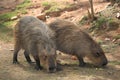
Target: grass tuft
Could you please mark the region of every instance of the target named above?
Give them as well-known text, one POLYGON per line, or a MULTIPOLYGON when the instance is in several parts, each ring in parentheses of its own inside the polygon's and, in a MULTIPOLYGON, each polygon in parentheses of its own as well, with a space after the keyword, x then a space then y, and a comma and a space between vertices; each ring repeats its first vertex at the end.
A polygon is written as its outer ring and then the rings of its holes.
POLYGON ((11 21, 11 19, 10 21, 11 17, 16 16, 19 14, 26 14, 27 13, 26 8, 30 6, 31 4, 30 0, 24 0, 24 2, 16 6, 15 10, 14 11, 3 14, 0 15, 0 40, 7 42, 12 42, 13 40, 13 27, 16 22, 16 20, 11 21))

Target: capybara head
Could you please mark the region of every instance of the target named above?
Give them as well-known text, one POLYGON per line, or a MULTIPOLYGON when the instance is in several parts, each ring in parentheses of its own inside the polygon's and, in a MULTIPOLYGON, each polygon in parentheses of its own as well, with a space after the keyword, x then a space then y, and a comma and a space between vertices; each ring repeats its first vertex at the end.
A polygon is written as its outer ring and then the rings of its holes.
POLYGON ((90 53, 88 58, 92 61, 92 62, 95 66, 100 67, 107 65, 108 62, 106 57, 103 51, 100 47, 99 45, 95 46, 94 46, 91 51, 91 55, 90 53))
MULTIPOLYGON (((90 37, 92 39, 88 39, 92 41, 90 41, 91 43, 89 45, 88 49, 89 48, 87 51, 84 52, 88 52, 87 53, 86 57, 90 59, 95 66, 100 67, 107 65, 108 62, 103 50, 102 49, 99 44, 98 44, 90 37), (89 53, 89 54, 88 55, 88 53, 89 53)), ((88 34, 88 36, 89 36, 89 35, 88 34)))
POLYGON ((56 56, 56 52, 55 48, 51 48, 50 45, 46 45, 48 46, 45 46, 45 49, 41 51, 45 54, 40 55, 40 60, 41 64, 47 71, 48 72, 53 73, 51 72, 55 72, 57 67, 56 56))

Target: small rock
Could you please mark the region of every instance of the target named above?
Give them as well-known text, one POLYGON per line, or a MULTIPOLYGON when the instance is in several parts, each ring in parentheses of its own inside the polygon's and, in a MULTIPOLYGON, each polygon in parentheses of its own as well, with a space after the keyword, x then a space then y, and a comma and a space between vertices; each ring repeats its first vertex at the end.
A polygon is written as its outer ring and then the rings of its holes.
POLYGON ((98 70, 98 68, 95 68, 95 70, 98 70))
POLYGON ((114 42, 118 39, 113 39, 112 42, 114 42))
POLYGON ((50 16, 46 16, 45 15, 46 19, 50 18, 50 16))
POLYGON ((59 51, 57 51, 55 52, 59 55, 63 54, 59 51))
POLYGON ((15 16, 11 17, 11 20, 15 20, 18 19, 18 16, 15 16))
POLYGON ((108 45, 102 45, 102 47, 108 47, 108 45))
POLYGON ((77 57, 76 56, 72 56, 71 59, 73 60, 77 60, 77 57))
POLYGON ((110 41, 110 38, 105 38, 105 41, 110 41))
POLYGON ((120 13, 117 13, 116 16, 116 18, 120 19, 120 13))
POLYGON ((46 15, 44 14, 39 14, 41 15, 37 15, 37 18, 43 21, 46 21, 46 15))
POLYGON ((14 49, 9 49, 10 51, 14 51, 14 49))

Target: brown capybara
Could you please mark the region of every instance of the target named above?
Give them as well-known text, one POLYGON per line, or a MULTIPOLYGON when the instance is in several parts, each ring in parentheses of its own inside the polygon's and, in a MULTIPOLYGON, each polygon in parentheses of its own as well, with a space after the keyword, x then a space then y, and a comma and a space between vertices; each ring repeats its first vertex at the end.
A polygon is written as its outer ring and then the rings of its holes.
POLYGON ((41 61, 39 60, 44 59, 43 61, 44 61, 47 67, 47 71, 50 72, 55 72, 56 70, 56 65, 57 67, 56 60, 56 49, 54 37, 54 33, 45 23, 34 17, 30 16, 26 16, 26 17, 21 18, 18 22, 15 27, 14 34, 15 32, 15 44, 14 48, 13 63, 18 63, 17 57, 18 55, 18 53, 20 49, 24 49, 25 50, 24 53, 25 56, 27 61, 30 63, 31 63, 31 60, 29 56, 29 52, 31 54, 36 62, 36 69, 39 70, 37 69, 42 69, 41 62, 41 61))
POLYGON ((78 58, 79 62, 79 66, 84 66, 85 64, 84 60, 82 59, 85 57, 89 58, 95 66, 102 67, 100 66, 105 66, 108 62, 106 57, 102 49, 88 34, 84 32, 77 26, 71 22, 63 20, 58 19, 54 21, 50 23, 49 22, 49 27, 54 31, 55 31, 56 40, 56 44, 57 50, 61 51, 67 54, 75 55, 78 58))

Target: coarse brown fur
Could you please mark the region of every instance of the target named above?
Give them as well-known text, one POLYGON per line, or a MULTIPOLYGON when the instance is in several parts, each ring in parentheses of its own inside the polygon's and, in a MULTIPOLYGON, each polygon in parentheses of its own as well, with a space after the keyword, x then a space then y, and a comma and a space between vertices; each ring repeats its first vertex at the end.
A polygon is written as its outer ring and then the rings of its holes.
POLYGON ((14 34, 15 32, 15 44, 14 48, 13 63, 18 63, 17 57, 18 53, 18 51, 21 49, 25 49, 24 54, 28 62, 31 63, 31 60, 29 56, 29 53, 32 54, 32 55, 36 62, 36 69, 42 69, 41 64, 40 64, 42 60, 40 59, 44 59, 43 61, 45 62, 47 69, 48 72, 52 72, 56 71, 56 65, 57 67, 56 60, 56 48, 54 40, 54 33, 45 23, 34 17, 30 16, 26 16, 26 17, 21 18, 18 22, 15 27, 14 34))
POLYGON ((56 40, 56 44, 57 50, 61 51, 67 54, 75 55, 78 59, 79 60, 79 64, 80 66, 84 66, 85 64, 84 60, 83 59, 84 57, 88 57, 93 63, 94 65, 99 66, 103 66, 107 64, 107 59, 102 49, 88 34, 83 31, 77 26, 71 22, 63 20, 58 19, 54 21, 49 24, 49 26, 54 32, 55 30, 56 40))

